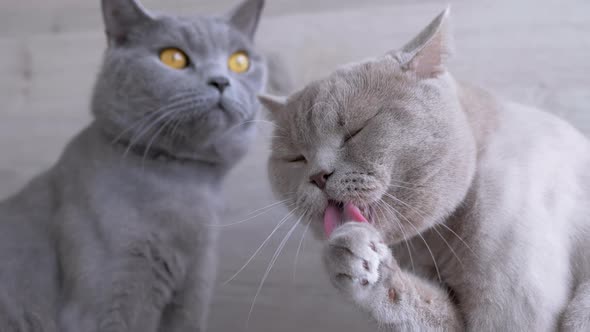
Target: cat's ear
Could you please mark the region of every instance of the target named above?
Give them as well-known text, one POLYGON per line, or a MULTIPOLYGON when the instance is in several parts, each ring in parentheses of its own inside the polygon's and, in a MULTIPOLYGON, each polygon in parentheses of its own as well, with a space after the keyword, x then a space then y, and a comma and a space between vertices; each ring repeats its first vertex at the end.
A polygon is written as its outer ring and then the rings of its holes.
POLYGON ((263 106, 268 109, 272 116, 273 115, 280 114, 286 106, 287 102, 287 97, 271 96, 273 95, 264 94, 258 96, 258 99, 263 106))
POLYGON ((401 63, 403 69, 413 71, 418 77, 426 79, 438 76, 446 71, 446 60, 452 55, 453 49, 453 41, 449 23, 450 8, 448 7, 441 13, 434 20, 400 51, 396 52, 392 55, 401 63))
POLYGON ((152 20, 153 18, 145 8, 140 4, 138 0, 102 0, 102 9, 106 32, 109 44, 113 42, 118 43, 123 43, 131 29, 136 26, 152 20))
POLYGON ((232 25, 245 34, 252 40, 254 37, 264 5, 265 1, 263 0, 245 0, 228 14, 229 21, 232 25))

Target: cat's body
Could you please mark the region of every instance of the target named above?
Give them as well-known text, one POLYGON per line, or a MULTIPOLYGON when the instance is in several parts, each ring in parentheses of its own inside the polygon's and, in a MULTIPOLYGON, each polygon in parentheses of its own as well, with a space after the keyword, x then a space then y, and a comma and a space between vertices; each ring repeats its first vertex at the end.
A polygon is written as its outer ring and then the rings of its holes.
POLYGON ((590 142, 573 127, 553 115, 528 107, 504 101, 481 90, 456 81, 445 69, 445 60, 451 50, 446 11, 403 49, 369 61, 344 67, 325 79, 317 81, 285 100, 272 97, 262 98, 277 126, 268 168, 273 189, 281 198, 288 199, 293 191, 295 207, 305 210, 313 217, 312 227, 320 238, 328 238, 324 258, 330 278, 337 288, 375 318, 384 329, 398 331, 557 331, 586 331, 590 329, 590 142))
POLYGON ((256 95, 265 85, 265 66, 251 42, 264 1, 247 0, 226 17, 188 18, 149 15, 136 1, 103 0, 109 46, 92 101, 93 122, 71 141, 54 167, 35 178, 20 192, 0 204, 0 331, 91 332, 95 331, 164 332, 204 331, 216 273, 215 226, 221 206, 220 190, 224 176, 244 154, 254 132, 251 123, 257 112, 256 95))
MULTIPOLYGON (((590 282, 590 245, 590 178, 587 172, 590 167, 590 145, 587 139, 569 124, 552 115, 530 107, 498 100, 492 104, 489 95, 468 87, 462 97, 471 101, 463 104, 466 113, 476 118, 473 123, 483 123, 478 127, 488 129, 478 147, 477 171, 470 189, 458 210, 445 223, 452 231, 440 226, 422 233, 434 256, 443 281, 453 292, 471 331, 557 331, 561 323, 562 312, 582 282, 590 282), (483 105, 472 104, 473 100, 484 101, 483 105)), ((438 276, 429 251, 420 237, 410 240, 415 268, 427 279, 437 280, 438 276)), ((405 242, 395 246, 393 251, 401 266, 412 272, 412 267, 405 242)))
POLYGON ((190 163, 173 165, 132 155, 122 158, 124 147, 111 144, 94 126, 87 129, 75 138, 56 167, 36 178, 18 195, 0 204, 2 238, 0 249, 3 253, 22 251, 25 256, 14 256, 13 268, 3 264, 3 287, 11 283, 8 305, 18 313, 42 319, 36 322, 49 331, 95 331, 100 320, 102 330, 119 328, 124 330, 151 331, 160 324, 164 310, 174 301, 194 311, 185 313, 200 324, 206 318, 208 301, 212 291, 215 271, 214 248, 215 236, 210 225, 214 225, 219 211, 220 181, 225 171, 214 166, 202 167, 190 163), (133 314, 133 318, 112 316, 110 323, 102 320, 119 311, 133 314), (50 328, 56 313, 62 321, 60 329, 50 328), (53 311, 44 314, 33 309, 38 305, 53 311), (50 302, 48 306, 41 305, 44 300, 50 302), (194 302, 190 307, 184 300, 194 302))

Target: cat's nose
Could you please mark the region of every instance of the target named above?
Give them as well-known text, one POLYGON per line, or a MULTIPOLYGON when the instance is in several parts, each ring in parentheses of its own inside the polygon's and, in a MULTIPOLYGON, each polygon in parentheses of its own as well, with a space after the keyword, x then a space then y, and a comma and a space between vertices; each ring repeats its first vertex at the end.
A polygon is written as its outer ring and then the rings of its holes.
POLYGON ((217 76, 213 77, 208 80, 208 84, 216 88, 222 93, 223 93, 226 88, 230 85, 230 83, 228 79, 222 76, 217 76))
POLYGON ((332 171, 331 173, 324 171, 322 171, 310 176, 310 182, 314 184, 319 188, 323 190, 326 186, 327 181, 329 177, 334 173, 332 171))

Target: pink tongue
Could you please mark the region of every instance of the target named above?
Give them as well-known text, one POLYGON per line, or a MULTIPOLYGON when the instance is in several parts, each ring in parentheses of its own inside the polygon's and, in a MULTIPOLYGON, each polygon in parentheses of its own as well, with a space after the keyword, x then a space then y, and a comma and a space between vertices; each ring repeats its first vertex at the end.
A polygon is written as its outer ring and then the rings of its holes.
POLYGON ((345 221, 368 222, 366 218, 362 214, 358 207, 351 203, 346 203, 344 207, 342 213, 339 208, 332 203, 330 203, 326 209, 324 215, 324 229, 327 237, 329 237, 335 228, 345 221))
POLYGON ((333 230, 339 225, 341 217, 341 213, 337 207, 330 203, 326 209, 324 215, 324 229, 327 237, 329 237, 333 230))
POLYGON ((359 208, 351 203, 346 203, 344 207, 344 211, 345 219, 360 222, 368 222, 367 220, 362 214, 359 208))

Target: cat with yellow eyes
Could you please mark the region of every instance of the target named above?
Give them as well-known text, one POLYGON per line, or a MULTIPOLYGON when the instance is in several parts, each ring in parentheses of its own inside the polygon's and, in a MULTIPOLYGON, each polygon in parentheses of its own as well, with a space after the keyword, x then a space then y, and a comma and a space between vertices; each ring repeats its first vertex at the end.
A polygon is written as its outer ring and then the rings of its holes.
POLYGON ((569 124, 549 113, 500 99, 485 91, 454 79, 447 69, 446 62, 452 51, 448 9, 404 47, 373 59, 344 67, 285 98, 266 96, 261 98, 276 125, 269 162, 269 176, 273 189, 281 199, 290 199, 291 208, 305 212, 317 236, 325 241, 324 260, 330 279, 346 298, 373 317, 384 331, 590 331, 590 142, 569 124))
POLYGON ((252 41, 263 6, 263 0, 246 0, 229 13, 218 17, 180 17, 150 13, 134 0, 102 0, 108 45, 91 103, 93 121, 70 142, 54 167, 36 177, 20 192, 0 203, 0 331, 91 332, 97 331, 144 332, 204 331, 215 277, 215 234, 209 225, 216 222, 220 203, 220 188, 225 174, 243 156, 254 132, 252 121, 259 106, 256 96, 266 84, 266 65, 252 41))

